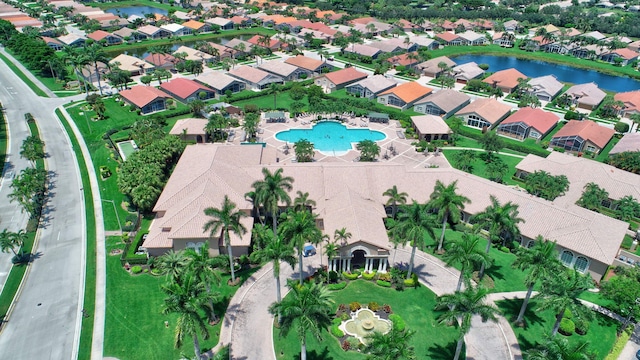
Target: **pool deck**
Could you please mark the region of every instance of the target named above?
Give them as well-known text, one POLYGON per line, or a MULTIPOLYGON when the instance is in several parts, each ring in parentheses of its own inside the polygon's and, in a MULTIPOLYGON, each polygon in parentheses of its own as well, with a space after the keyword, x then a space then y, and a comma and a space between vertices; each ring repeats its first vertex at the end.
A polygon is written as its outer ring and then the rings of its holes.
MULTIPOLYGON (((441 155, 418 153, 411 144, 416 139, 399 139, 397 132, 404 131, 397 120, 390 120, 388 124, 370 122, 364 117, 346 117, 343 123, 347 128, 376 130, 384 133, 386 138, 377 142, 381 149, 378 161, 402 164, 414 168, 434 166, 442 168, 451 167, 445 157, 441 155)), ((293 119, 289 119, 283 123, 268 123, 263 119, 259 124, 258 139, 263 143, 278 150, 280 162, 285 163, 296 162, 295 153, 292 148, 293 144, 289 144, 276 139, 274 135, 279 132, 291 129, 309 129, 315 124, 310 120, 317 119, 317 115, 309 115, 293 119), (289 151, 285 150, 288 144, 289 151)), ((314 160, 321 162, 355 162, 359 156, 359 152, 355 148, 347 152, 340 151, 333 154, 316 150, 314 160)), ((236 136, 230 144, 241 144, 240 137, 236 136)), ((238 128, 234 130, 238 134, 243 132, 242 128, 238 128)))

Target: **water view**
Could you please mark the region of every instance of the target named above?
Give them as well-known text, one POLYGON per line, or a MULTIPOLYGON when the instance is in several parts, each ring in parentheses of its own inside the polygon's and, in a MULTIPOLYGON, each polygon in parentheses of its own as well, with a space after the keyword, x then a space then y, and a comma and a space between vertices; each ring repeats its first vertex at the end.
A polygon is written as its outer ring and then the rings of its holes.
POLYGON ((484 63, 489 65, 489 71, 493 72, 510 68, 514 68, 518 70, 529 77, 537 77, 552 74, 556 76, 559 81, 578 84, 592 82, 596 83, 602 89, 615 92, 623 92, 632 91, 640 89, 640 81, 627 77, 618 77, 600 73, 596 71, 576 68, 564 65, 556 64, 535 60, 519 59, 511 57, 488 55, 464 55, 450 58, 458 64, 461 64, 474 61, 479 64, 484 63))
POLYGON ((327 152, 337 151, 342 152, 347 151, 352 149, 352 145, 363 140, 381 141, 387 136, 379 131, 367 129, 349 129, 344 125, 338 122, 330 121, 324 121, 315 125, 310 129, 292 129, 280 132, 275 135, 275 139, 290 143, 294 143, 304 138, 314 144, 314 148, 320 151, 327 152))
POLYGON ((163 15, 167 15, 168 11, 164 9, 154 7, 146 6, 132 6, 130 7, 118 7, 104 10, 105 12, 117 15, 122 17, 127 18, 132 15, 137 15, 142 17, 146 14, 151 13, 155 13, 163 15))

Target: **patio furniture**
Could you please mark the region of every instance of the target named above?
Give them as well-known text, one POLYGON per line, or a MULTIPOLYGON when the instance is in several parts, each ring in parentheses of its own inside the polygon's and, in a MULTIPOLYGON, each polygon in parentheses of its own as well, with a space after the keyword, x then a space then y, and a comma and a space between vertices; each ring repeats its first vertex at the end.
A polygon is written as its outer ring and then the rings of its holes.
POLYGON ((396 133, 398 137, 398 138, 403 139, 405 139, 405 136, 403 131, 396 131, 396 133))

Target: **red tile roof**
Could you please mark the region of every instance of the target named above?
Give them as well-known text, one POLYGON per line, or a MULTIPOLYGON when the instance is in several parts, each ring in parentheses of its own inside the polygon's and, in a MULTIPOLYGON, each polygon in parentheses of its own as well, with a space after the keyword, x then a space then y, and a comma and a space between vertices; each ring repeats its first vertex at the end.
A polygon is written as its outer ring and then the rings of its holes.
POLYGON ((443 32, 445 33, 441 33, 435 34, 435 37, 439 38, 447 42, 450 42, 454 40, 459 38, 460 37, 456 34, 449 32, 443 32))
POLYGON ((319 60, 308 57, 301 55, 297 55, 299 56, 289 58, 284 62, 293 65, 297 67, 312 71, 316 71, 318 68, 324 64, 324 61, 319 60))
POLYGON ((416 82, 409 82, 402 84, 383 92, 378 96, 389 94, 393 94, 405 102, 410 103, 419 99, 427 95, 432 92, 432 89, 423 86, 416 82))
POLYGON ((87 35, 87 37, 95 41, 100 41, 104 39, 111 34, 105 31, 102 30, 98 30, 87 35))
POLYGON ((367 78, 368 74, 358 71, 353 67, 349 67, 337 71, 325 74, 326 78, 336 85, 344 84, 350 82, 357 81, 362 79, 367 78))
MULTIPOLYGON (((261 35, 255 35, 246 41, 250 43, 257 46, 264 47, 264 45, 261 41, 262 37, 261 35)), ((269 42, 268 48, 273 50, 278 48, 283 44, 279 40, 271 38, 269 42)))
POLYGON ((118 92, 124 99, 138 107, 141 108, 147 105, 156 99, 160 97, 166 98, 170 98, 170 96, 162 91, 154 87, 150 86, 134 86, 130 89, 128 89, 118 92))
POLYGON ((483 82, 493 85, 494 83, 498 86, 510 89, 514 89, 518 84, 518 79, 521 78, 525 79, 528 77, 524 74, 513 68, 498 71, 483 80, 483 82))
POLYGON ((165 64, 170 63, 174 63, 178 60, 175 57, 169 54, 149 54, 143 59, 147 62, 152 64, 156 66, 162 66, 165 64))
POLYGON ((208 91, 213 91, 205 86, 193 80, 188 79, 184 78, 176 78, 171 80, 160 85, 162 89, 175 95, 183 99, 185 99, 189 97, 195 93, 201 90, 208 91))
POLYGON ((558 120, 558 116, 550 112, 548 112, 538 108, 525 107, 519 109, 519 110, 501 122, 500 126, 506 124, 522 122, 531 127, 532 127, 542 134, 545 134, 555 126, 558 120))
POLYGON ((632 50, 625 48, 621 48, 613 51, 613 53, 615 53, 627 60, 631 60, 636 58, 640 55, 638 53, 632 50))
POLYGON ((592 142, 600 148, 604 148, 611 139, 615 133, 615 130, 598 125, 596 122, 588 120, 581 121, 577 120, 571 120, 552 137, 555 138, 569 136, 578 136, 583 139, 592 142))
POLYGON ((397 65, 408 66, 416 64, 420 61, 416 59, 409 59, 409 54, 417 54, 417 52, 411 52, 413 53, 408 53, 397 55, 387 59, 387 62, 392 63, 390 64, 397 65))
POLYGON ((636 111, 640 110, 640 90, 625 92, 614 95, 614 100, 618 101, 622 101, 625 105, 624 111, 631 111, 635 110, 636 111))

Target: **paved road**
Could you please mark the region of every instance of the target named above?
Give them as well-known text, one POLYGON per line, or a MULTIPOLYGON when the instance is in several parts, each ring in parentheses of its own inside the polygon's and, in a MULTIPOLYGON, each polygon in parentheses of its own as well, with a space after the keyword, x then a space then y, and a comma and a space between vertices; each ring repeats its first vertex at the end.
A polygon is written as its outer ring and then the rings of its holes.
MULTIPOLYGON (((8 322, 0 335, 0 359, 72 359, 76 353, 80 317, 84 270, 84 216, 78 171, 68 138, 53 112, 54 108, 70 100, 39 98, 2 62, 0 63, 0 100, 6 106, 12 133, 24 126, 24 113, 29 112, 36 118, 48 153, 47 163, 51 176, 50 196, 39 243, 35 250, 36 256, 21 295, 8 322)), ((19 131, 12 140, 21 142, 19 131)), ((15 160, 16 156, 13 152, 10 160, 15 160)), ((2 197, 0 205, 8 200, 2 197)))

